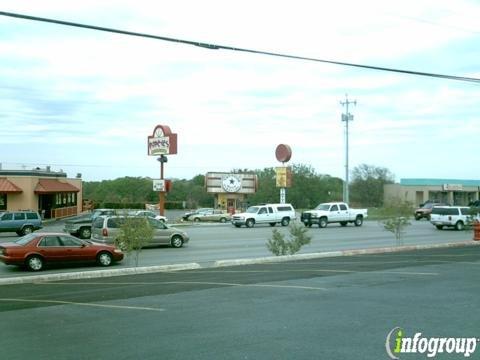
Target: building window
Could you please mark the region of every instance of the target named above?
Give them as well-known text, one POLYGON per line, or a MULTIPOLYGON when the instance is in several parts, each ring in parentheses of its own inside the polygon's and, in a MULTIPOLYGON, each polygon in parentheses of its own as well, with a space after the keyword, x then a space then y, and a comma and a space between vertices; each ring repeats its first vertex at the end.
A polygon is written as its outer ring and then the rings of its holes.
POLYGON ((0 210, 7 210, 7 194, 0 194, 0 210))

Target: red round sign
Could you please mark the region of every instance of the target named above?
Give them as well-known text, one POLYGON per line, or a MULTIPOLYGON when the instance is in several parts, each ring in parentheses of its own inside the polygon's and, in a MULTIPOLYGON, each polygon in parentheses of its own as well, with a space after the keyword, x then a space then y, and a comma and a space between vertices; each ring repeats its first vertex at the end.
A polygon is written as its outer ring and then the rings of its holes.
POLYGON ((277 160, 283 163, 287 162, 291 159, 292 153, 292 151, 289 145, 283 144, 281 144, 277 146, 275 153, 277 160))

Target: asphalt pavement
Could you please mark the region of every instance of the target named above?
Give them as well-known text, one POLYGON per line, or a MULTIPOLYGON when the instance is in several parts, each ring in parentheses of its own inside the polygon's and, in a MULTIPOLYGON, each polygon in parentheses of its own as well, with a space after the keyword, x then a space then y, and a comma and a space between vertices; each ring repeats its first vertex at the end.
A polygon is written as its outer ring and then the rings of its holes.
MULTIPOLYGON (((42 359, 274 359, 388 359, 386 343, 388 334, 397 327, 403 329, 405 335, 412 337, 417 333, 426 338, 480 338, 479 284, 480 246, 471 246, 333 257, 273 263, 177 271, 166 271, 150 274, 106 278, 39 282, 1 287, 0 308, 2 327, 0 346, 2 356, 10 360, 31 358, 42 359)), ((443 352, 435 359, 463 359, 464 355, 443 352)), ((400 354, 400 359, 426 359, 427 354, 400 354)), ((470 358, 480 357, 480 350, 475 349, 470 358)))

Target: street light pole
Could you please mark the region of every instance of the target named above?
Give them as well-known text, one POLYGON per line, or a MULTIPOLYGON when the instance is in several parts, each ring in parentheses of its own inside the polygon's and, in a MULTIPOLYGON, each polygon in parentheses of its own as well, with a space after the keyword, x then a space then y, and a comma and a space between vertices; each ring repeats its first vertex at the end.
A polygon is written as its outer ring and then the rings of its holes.
POLYGON ((343 190, 343 200, 345 203, 349 203, 349 122, 353 120, 353 115, 349 113, 349 105, 352 104, 356 105, 356 100, 352 101, 348 101, 348 96, 346 93, 345 97, 345 101, 341 101, 340 103, 342 106, 346 106, 346 112, 344 115, 343 112, 340 120, 345 121, 346 125, 345 130, 345 144, 346 148, 345 153, 345 178, 343 190))

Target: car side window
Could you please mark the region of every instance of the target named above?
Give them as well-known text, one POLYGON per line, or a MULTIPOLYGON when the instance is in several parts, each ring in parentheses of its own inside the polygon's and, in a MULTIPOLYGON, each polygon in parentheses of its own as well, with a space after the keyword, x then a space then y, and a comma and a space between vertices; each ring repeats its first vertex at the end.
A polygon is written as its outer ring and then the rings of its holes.
POLYGON ((83 243, 80 241, 76 239, 70 237, 62 236, 60 239, 63 246, 69 247, 74 246, 74 247, 78 247, 82 246, 83 243))
POLYGON ((119 219, 115 218, 108 218, 107 221, 107 227, 110 228, 118 228, 119 226, 119 219))
POLYGON ((14 220, 25 220, 25 213, 14 213, 14 220))
POLYGON ((11 213, 6 213, 8 214, 4 214, 1 219, 4 220, 12 220, 13 218, 13 214, 11 213))
POLYGON ((340 210, 347 210, 347 208, 345 204, 340 204, 340 210))
POLYGON ((337 205, 333 205, 330 209, 331 212, 336 211, 338 211, 338 206, 337 205))
POLYGON ((47 236, 43 238, 39 244, 40 247, 57 247, 61 246, 59 239, 57 236, 47 236))
POLYGON ((268 211, 269 213, 273 213, 273 208, 272 207, 268 207, 268 211))
POLYGON ((148 221, 151 227, 159 229, 165 229, 166 227, 163 222, 160 221, 153 218, 149 218, 148 221))
POLYGON ((267 209, 265 208, 261 208, 259 212, 257 213, 260 214, 266 214, 267 213, 267 209))
POLYGON ((26 215, 27 219, 32 220, 37 220, 38 218, 38 214, 36 213, 27 213, 26 215))

